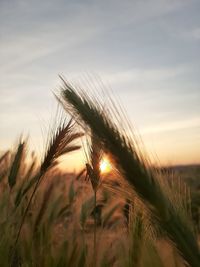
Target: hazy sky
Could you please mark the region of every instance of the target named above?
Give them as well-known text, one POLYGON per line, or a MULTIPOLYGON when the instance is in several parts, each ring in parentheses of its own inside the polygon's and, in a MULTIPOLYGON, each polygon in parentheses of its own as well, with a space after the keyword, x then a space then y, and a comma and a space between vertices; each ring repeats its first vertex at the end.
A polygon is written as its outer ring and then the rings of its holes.
POLYGON ((200 0, 195 0, 114 0, 108 1, 82 0, 78 1, 56 0, 41 1, 35 0, 0 0, 0 150, 9 147, 21 133, 30 134, 30 144, 37 150, 41 151, 41 133, 49 122, 55 102, 52 92, 59 84, 58 74, 62 74, 76 82, 88 75, 95 78, 97 74, 107 87, 112 87, 115 94, 119 96, 133 124, 142 136, 147 150, 152 154, 158 157, 161 162, 170 164, 200 162, 200 0))

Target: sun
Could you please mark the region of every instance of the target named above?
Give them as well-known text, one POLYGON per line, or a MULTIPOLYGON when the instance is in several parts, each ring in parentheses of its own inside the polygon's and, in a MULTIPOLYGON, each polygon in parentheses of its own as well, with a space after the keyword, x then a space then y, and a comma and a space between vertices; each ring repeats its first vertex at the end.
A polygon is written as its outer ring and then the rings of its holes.
POLYGON ((107 157, 103 157, 101 161, 100 162, 100 172, 103 173, 107 173, 111 171, 111 164, 107 157))

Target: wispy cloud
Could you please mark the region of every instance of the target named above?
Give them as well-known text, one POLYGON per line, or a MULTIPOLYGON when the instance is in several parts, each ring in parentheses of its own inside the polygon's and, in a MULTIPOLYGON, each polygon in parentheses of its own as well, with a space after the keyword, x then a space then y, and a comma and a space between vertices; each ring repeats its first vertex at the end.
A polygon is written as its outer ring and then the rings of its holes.
POLYGON ((176 66, 178 67, 164 68, 156 68, 158 69, 152 68, 147 69, 143 68, 136 68, 125 71, 119 72, 115 72, 110 74, 108 73, 103 74, 104 79, 109 81, 109 83, 113 85, 121 83, 125 84, 128 83, 137 83, 143 81, 146 83, 150 82, 154 82, 165 81, 172 78, 176 77, 179 75, 184 75, 188 70, 189 69, 185 66, 176 66))
POLYGON ((189 118, 191 119, 173 121, 173 120, 168 122, 162 123, 156 124, 158 125, 153 125, 150 127, 145 128, 141 129, 141 134, 147 134, 167 132, 171 132, 179 130, 189 129, 194 128, 198 128, 200 131, 200 117, 195 117, 197 118, 189 118))
POLYGON ((196 28, 192 30, 190 34, 188 34, 189 36, 197 40, 200 40, 200 27, 198 28, 196 28))

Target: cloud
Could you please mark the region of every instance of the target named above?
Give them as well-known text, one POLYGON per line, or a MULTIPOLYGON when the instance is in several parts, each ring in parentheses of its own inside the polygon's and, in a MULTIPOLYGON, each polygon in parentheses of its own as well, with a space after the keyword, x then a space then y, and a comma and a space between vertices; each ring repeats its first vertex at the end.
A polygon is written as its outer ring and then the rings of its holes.
POLYGON ((167 81, 165 80, 171 79, 184 74, 189 70, 186 66, 176 66, 178 67, 164 68, 156 68, 158 69, 152 68, 135 68, 124 71, 107 74, 103 74, 103 79, 108 80, 109 83, 113 85, 121 83, 121 84, 132 83, 141 83, 141 81, 146 82, 144 83, 152 82, 167 81))
POLYGON ((200 40, 200 26, 199 28, 195 28, 195 29, 191 31, 190 36, 195 39, 198 40, 200 40))
POLYGON ((174 131, 187 129, 196 128, 200 129, 200 117, 195 117, 197 118, 192 118, 184 120, 171 121, 163 123, 160 123, 156 125, 153 125, 150 127, 145 128, 141 129, 141 134, 145 134, 160 133, 165 132, 163 133, 174 131))
POLYGON ((97 37, 101 40, 101 36, 115 29, 122 31, 124 27, 130 24, 134 25, 148 20, 168 13, 188 3, 188 1, 179 0, 173 1, 165 0, 137 1, 128 0, 124 1, 88 1, 84 2, 78 1, 76 3, 67 1, 43 1, 42 3, 37 1, 30 2, 22 1, 14 1, 13 5, 5 1, 1 2, 0 20, 2 31, 2 40, 0 46, 2 64, 1 65, 1 72, 8 72, 33 62, 34 60, 38 60, 53 54, 59 54, 64 50, 74 54, 75 49, 80 50, 83 43, 87 42, 88 49, 90 49, 90 41, 97 37))

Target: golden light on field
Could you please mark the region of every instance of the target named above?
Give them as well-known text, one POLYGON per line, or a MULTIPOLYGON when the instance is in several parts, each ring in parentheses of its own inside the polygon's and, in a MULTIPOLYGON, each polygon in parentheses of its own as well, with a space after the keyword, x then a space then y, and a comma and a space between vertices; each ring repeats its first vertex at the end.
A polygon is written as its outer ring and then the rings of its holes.
POLYGON ((111 164, 108 158, 107 157, 103 157, 101 161, 100 162, 100 169, 101 173, 107 173, 111 171, 111 164))

